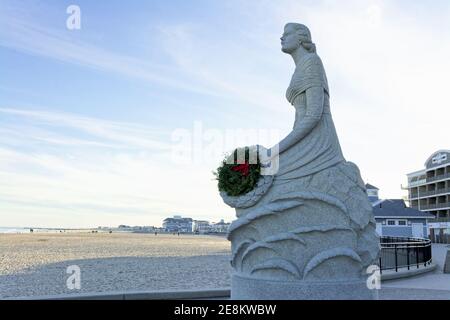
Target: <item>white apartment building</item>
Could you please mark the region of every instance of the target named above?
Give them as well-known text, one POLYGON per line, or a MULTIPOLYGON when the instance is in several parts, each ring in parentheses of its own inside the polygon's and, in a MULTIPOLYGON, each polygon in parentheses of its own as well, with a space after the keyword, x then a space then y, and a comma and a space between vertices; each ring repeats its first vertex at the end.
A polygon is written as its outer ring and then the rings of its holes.
POLYGON ((424 169, 407 174, 408 184, 406 188, 408 191, 408 200, 411 208, 430 213, 435 216, 434 222, 429 223, 429 230, 430 238, 433 242, 446 243, 450 243, 450 150, 439 150, 431 155, 426 161, 424 169))

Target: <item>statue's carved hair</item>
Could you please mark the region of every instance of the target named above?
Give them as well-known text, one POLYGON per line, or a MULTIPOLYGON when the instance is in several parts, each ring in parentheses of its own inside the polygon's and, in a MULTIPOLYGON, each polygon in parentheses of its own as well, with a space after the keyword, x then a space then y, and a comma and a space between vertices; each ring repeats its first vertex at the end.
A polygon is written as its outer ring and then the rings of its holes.
POLYGON ((297 23, 290 23, 286 24, 289 25, 293 26, 296 32, 299 36, 301 42, 300 43, 307 51, 311 53, 315 53, 316 51, 316 47, 314 43, 312 41, 311 33, 309 29, 305 25, 297 23))

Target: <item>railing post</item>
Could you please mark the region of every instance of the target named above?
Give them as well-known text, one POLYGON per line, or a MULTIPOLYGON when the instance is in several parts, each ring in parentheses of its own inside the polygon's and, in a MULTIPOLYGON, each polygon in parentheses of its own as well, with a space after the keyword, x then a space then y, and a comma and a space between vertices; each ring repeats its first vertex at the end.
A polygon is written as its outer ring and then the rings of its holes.
POLYGON ((398 264, 397 249, 397 244, 394 244, 395 258, 395 269, 397 273, 398 271, 398 264))
POLYGON ((428 248, 427 246, 423 248, 424 262, 423 260, 424 264, 424 267, 426 267, 428 259, 428 248))
POLYGON ((415 249, 416 253, 416 260, 417 268, 419 268, 419 248, 420 247, 416 246, 416 251, 415 249))
POLYGON ((407 267, 409 271, 410 269, 410 257, 409 244, 407 244, 407 267))
POLYGON ((383 270, 382 266, 381 262, 382 264, 381 254, 380 252, 379 264, 380 274, 381 275, 382 274, 382 270, 383 270))

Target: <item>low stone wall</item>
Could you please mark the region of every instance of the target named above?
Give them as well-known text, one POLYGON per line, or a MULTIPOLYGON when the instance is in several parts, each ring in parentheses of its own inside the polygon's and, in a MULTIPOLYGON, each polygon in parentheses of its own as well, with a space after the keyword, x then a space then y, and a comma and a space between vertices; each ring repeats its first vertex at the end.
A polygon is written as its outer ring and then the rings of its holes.
POLYGON ((405 268, 407 267, 399 268, 397 272, 395 272, 395 270, 384 271, 381 275, 381 281, 393 280, 397 279, 413 277, 422 274, 435 271, 437 267, 437 265, 436 264, 432 264, 425 266, 421 265, 418 269, 414 266, 410 267, 410 269, 405 268))
POLYGON ((230 289, 226 288, 221 289, 190 290, 168 291, 152 291, 130 292, 118 292, 75 294, 70 294, 50 296, 40 296, 20 297, 5 299, 8 300, 202 300, 229 299, 230 295, 230 289))

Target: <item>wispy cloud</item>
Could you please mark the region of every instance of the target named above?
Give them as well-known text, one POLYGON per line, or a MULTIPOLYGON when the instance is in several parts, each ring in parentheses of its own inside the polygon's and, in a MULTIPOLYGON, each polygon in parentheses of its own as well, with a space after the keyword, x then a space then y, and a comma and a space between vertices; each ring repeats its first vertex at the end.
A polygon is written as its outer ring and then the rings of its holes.
MULTIPOLYGON (((170 145, 154 138, 156 137, 168 137, 171 130, 162 130, 150 129, 142 125, 100 119, 59 112, 54 112, 39 110, 29 110, 9 108, 0 108, 0 113, 11 115, 27 119, 33 120, 34 124, 51 126, 53 128, 70 128, 75 129, 101 139, 101 142, 95 141, 75 139, 70 137, 63 139, 59 136, 59 138, 50 132, 46 131, 35 135, 30 135, 30 139, 36 139, 55 143, 72 145, 77 144, 111 146, 113 144, 104 143, 104 141, 109 141, 117 144, 123 148, 130 148, 135 147, 144 148, 148 148, 152 150, 162 150, 169 151, 170 145)), ((13 133, 19 132, 13 128, 9 130, 13 133)), ((8 128, 3 126, 2 131, 8 128)), ((31 130, 29 125, 26 130, 31 130)), ((9 135, 3 135, 6 139, 9 135)))
MULTIPOLYGON (((205 36, 198 25, 186 24, 160 26, 161 38, 161 46, 179 68, 191 78, 196 79, 205 86, 212 88, 223 96, 233 100, 252 109, 256 108, 285 113, 281 107, 287 103, 279 96, 283 94, 285 83, 280 82, 277 78, 261 77, 267 67, 267 58, 264 53, 258 52, 256 48, 250 52, 245 48, 235 43, 222 41, 222 45, 218 46, 204 40, 205 36), (260 70, 252 67, 260 62, 260 70), (229 67, 232 62, 233 68, 229 67), (238 57, 247 57, 241 59, 238 57)), ((273 46, 278 46, 275 37, 273 46)), ((271 62, 276 64, 275 60, 271 62)))
MULTIPOLYGON (((0 216, 0 225, 9 225, 23 216, 29 217, 25 225, 74 225, 73 215, 77 217, 75 226, 94 226, 100 224, 116 225, 121 223, 159 225, 164 217, 175 211, 189 213, 194 216, 207 216, 209 211, 220 206, 216 199, 215 184, 210 170, 205 171, 198 167, 175 166, 170 159, 170 141, 160 141, 148 138, 155 132, 140 125, 122 122, 115 122, 63 113, 43 111, 0 108, 0 113, 23 118, 27 124, 19 132, 12 121, 0 121, 2 136, 0 140, 0 210, 11 214, 0 216), (60 216, 53 224, 48 221, 41 222, 41 216, 57 215, 59 211, 60 216), (198 208, 199 197, 206 197, 204 208, 198 208), (54 132, 55 127, 71 128, 70 136, 65 130, 54 132), (90 134, 83 139, 81 132, 90 134), (79 136, 74 140, 71 135, 79 136)), ((161 136, 161 132, 156 132, 156 139, 161 136)), ((163 135, 167 140, 171 138, 163 135)))
MULTIPOLYGON (((123 76, 139 79, 150 84, 218 97, 240 103, 267 109, 280 111, 280 107, 285 101, 279 99, 279 93, 284 91, 284 84, 269 78, 260 76, 260 71, 250 69, 246 67, 249 63, 255 63, 255 58, 241 61, 234 59, 235 69, 231 69, 226 66, 231 54, 237 58, 243 55, 248 57, 249 53, 239 45, 235 43, 228 43, 219 50, 214 46, 203 42, 195 32, 199 30, 199 24, 161 25, 156 29, 159 33, 160 56, 170 57, 170 63, 158 63, 117 53, 90 43, 84 42, 59 29, 52 28, 41 23, 36 23, 29 17, 24 16, 23 10, 14 10, 21 5, 17 4, 0 13, 0 46, 15 49, 29 54, 36 55, 105 72, 117 73, 123 76)), ((257 52, 253 52, 257 60, 261 61, 262 66, 267 65, 269 59, 263 55, 259 56, 257 52)))
POLYGON ((8 7, 0 12, 0 46, 10 48, 34 55, 55 59, 60 61, 98 70, 115 73, 120 75, 139 79, 151 84, 155 84, 208 95, 215 95, 216 93, 204 87, 181 78, 178 70, 169 65, 159 64, 114 52, 92 44, 84 42, 68 35, 63 29, 56 29, 46 26, 41 23, 36 23, 29 17, 23 15, 22 10, 16 10, 19 3, 12 7, 8 7))

